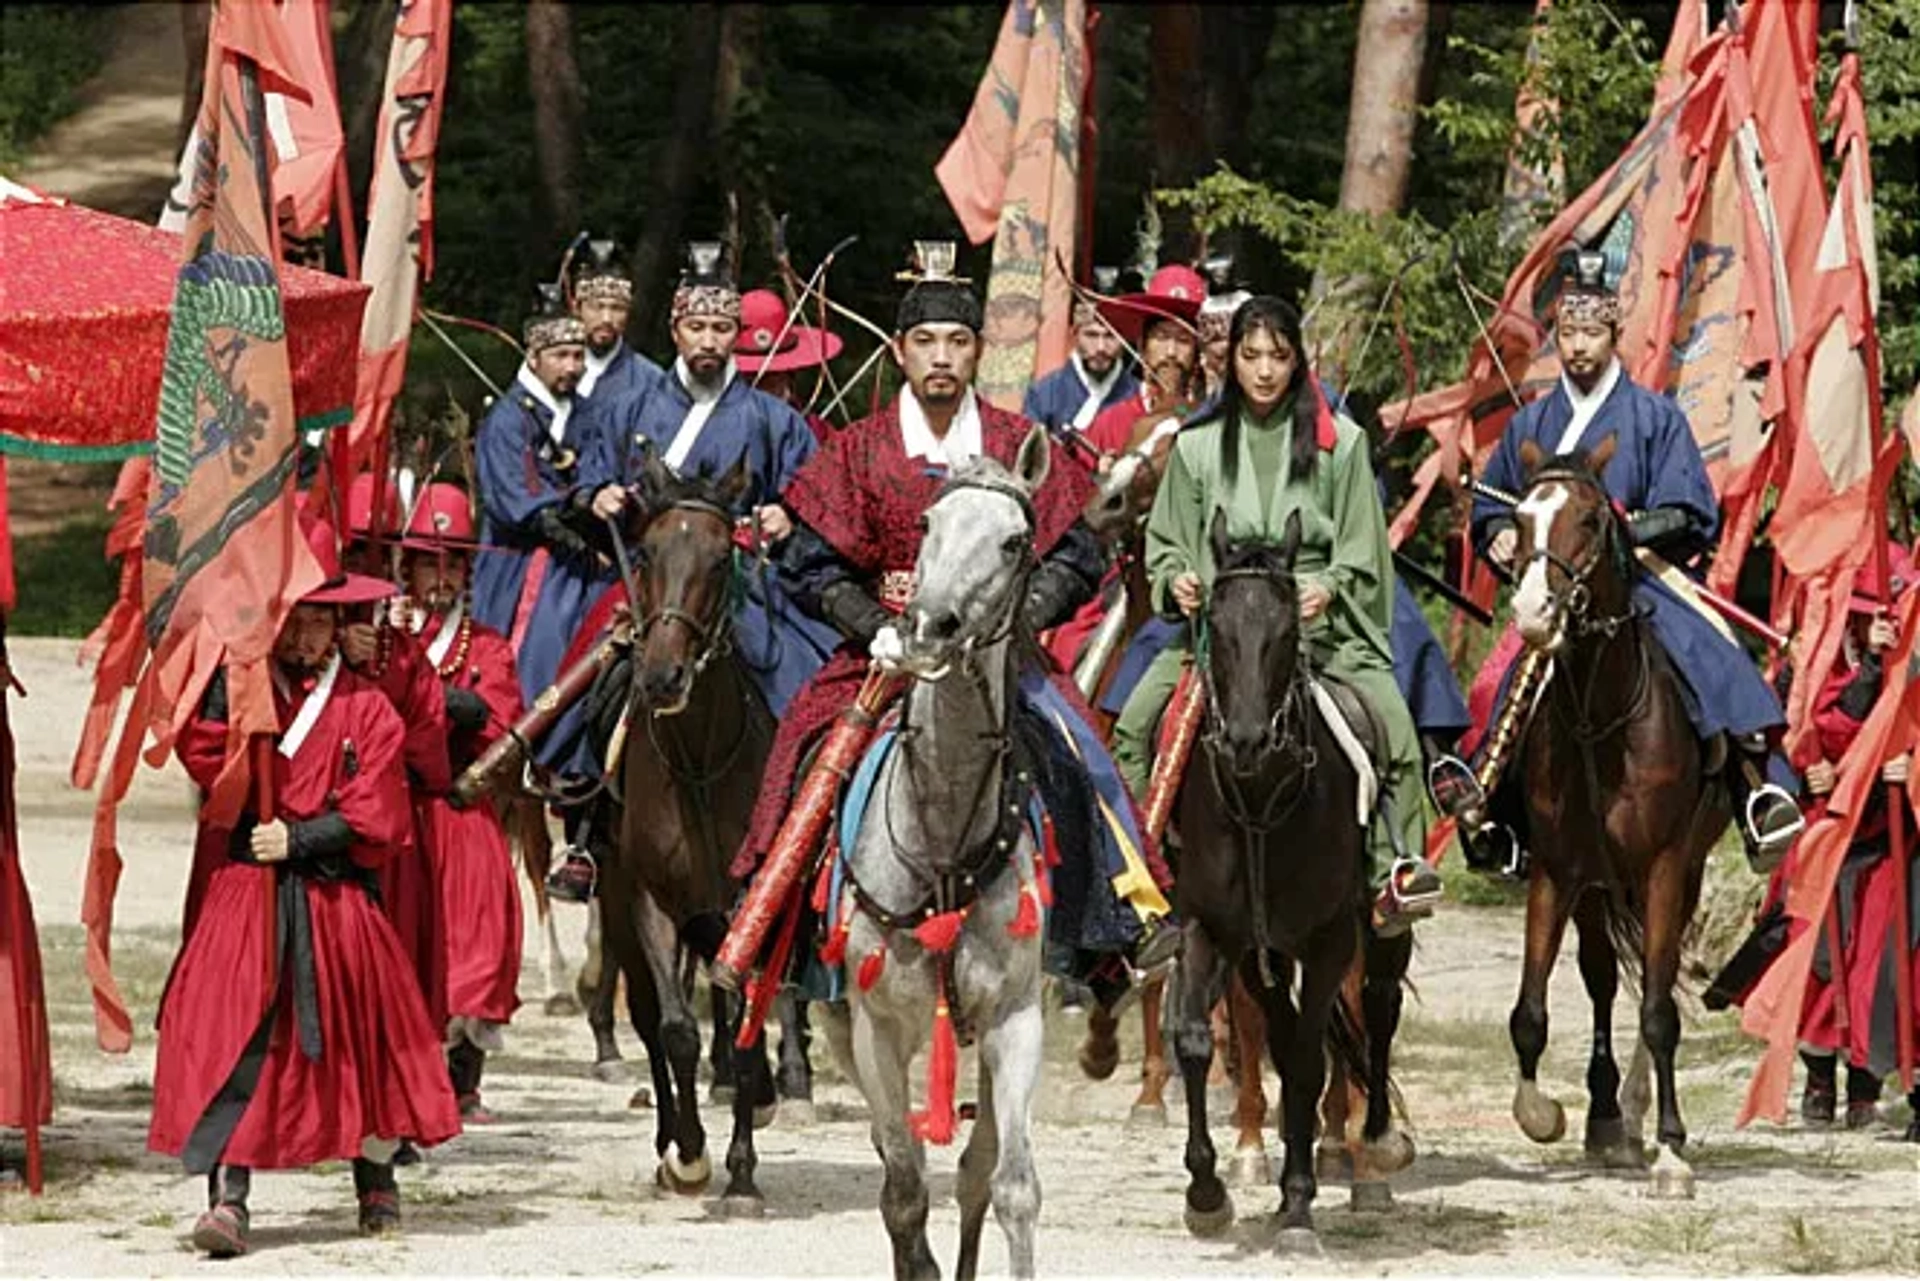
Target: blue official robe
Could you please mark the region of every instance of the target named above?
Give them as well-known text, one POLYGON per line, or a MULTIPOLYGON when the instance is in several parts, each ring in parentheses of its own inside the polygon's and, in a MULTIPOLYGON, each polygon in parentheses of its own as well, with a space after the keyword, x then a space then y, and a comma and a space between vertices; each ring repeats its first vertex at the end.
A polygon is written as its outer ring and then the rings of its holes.
MULTIPOLYGON (((1090 395, 1087 384, 1081 379, 1076 357, 1052 373, 1030 384, 1023 401, 1022 416, 1056 430, 1070 426, 1090 395)), ((1122 367, 1094 413, 1129 399, 1139 390, 1139 382, 1132 370, 1122 367)))
POLYGON ((616 398, 640 392, 663 374, 659 365, 632 350, 622 339, 604 366, 596 372, 596 361, 589 352, 587 369, 576 392, 576 401, 604 404, 616 398))
MULTIPOLYGON (((754 479, 739 516, 755 507, 776 502, 789 479, 819 446, 807 421, 788 404, 753 388, 736 375, 727 386, 678 471, 685 476, 719 478, 745 457, 754 479)), ((843 640, 836 630, 801 611, 787 596, 771 563, 763 573, 749 570, 735 615, 736 645, 776 716, 782 715, 794 695, 843 640)), ((640 475, 646 441, 664 457, 673 444, 694 403, 676 371, 668 371, 641 394, 608 403, 596 420, 594 447, 584 470, 592 484, 635 484, 640 475)))
MULTIPOLYGON (((1611 393, 1585 427, 1575 447, 1589 453, 1610 435, 1616 438, 1616 450, 1602 478, 1610 496, 1633 513, 1667 506, 1687 513, 1691 538, 1701 547, 1711 546, 1718 532, 1720 510, 1684 412, 1670 399, 1637 386, 1622 370, 1611 393)), ((1654 577, 1640 573, 1633 591, 1634 604, 1648 611, 1651 628, 1680 678, 1688 716, 1699 734, 1771 732, 1785 725, 1780 701, 1748 654, 1654 577)), ((1574 412, 1564 385, 1515 413, 1482 478, 1488 486, 1516 495, 1525 489, 1525 471, 1520 458, 1520 443, 1532 439, 1548 456, 1555 453, 1574 412)), ((1502 516, 1511 518, 1511 509, 1491 499, 1476 496, 1472 517, 1473 539, 1483 555, 1502 516)), ((1770 771, 1782 782, 1782 767, 1777 761, 1770 771)))
POLYGON ((474 571, 473 608, 475 620, 512 640, 523 696, 529 703, 555 679, 562 658, 597 587, 612 578, 596 563, 553 554, 537 534, 536 520, 543 510, 571 502, 582 483, 584 460, 595 433, 592 411, 575 402, 558 443, 549 434, 555 413, 518 380, 487 414, 476 439, 476 465, 482 510, 479 550, 474 571))

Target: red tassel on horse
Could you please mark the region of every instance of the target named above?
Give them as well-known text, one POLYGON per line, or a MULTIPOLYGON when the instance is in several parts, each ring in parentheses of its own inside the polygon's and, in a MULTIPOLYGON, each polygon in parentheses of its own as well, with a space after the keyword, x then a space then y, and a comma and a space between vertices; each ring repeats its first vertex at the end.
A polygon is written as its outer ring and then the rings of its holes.
MULTIPOLYGON (((1046 847, 1036 846, 1034 852, 1034 875, 1040 906, 1051 909, 1054 905, 1054 897, 1051 882, 1051 866, 1046 853, 1046 847)), ((1051 830, 1049 826, 1048 838, 1051 842, 1051 830)))
POLYGON ((837 967, 844 964, 849 940, 851 913, 844 910, 840 915, 825 944, 819 951, 819 960, 828 967, 837 967))
POLYGON ((1008 936, 1015 938, 1027 938, 1035 936, 1039 932, 1040 916, 1038 901, 1039 891, 1037 883, 1033 888, 1022 887, 1020 903, 1016 916, 1007 928, 1008 936))
POLYGON ((885 963, 885 950, 884 944, 872 950, 862 961, 856 975, 856 980, 861 991, 870 991, 877 983, 883 971, 885 963))
POLYGON ((837 836, 830 836, 828 840, 812 892, 810 906, 816 914, 823 915, 827 912, 833 869, 838 859, 839 849, 837 836))
POLYGON ((932 953, 941 954, 949 952, 957 942, 967 917, 967 909, 944 913, 925 920, 913 930, 914 936, 923 948, 932 953))
POLYGON ((927 1105, 925 1111, 909 1114, 909 1124, 912 1134, 923 1141, 939 1145, 951 1144, 955 1135, 956 1121, 954 1102, 958 1060, 958 1043, 947 1001, 942 997, 936 1003, 928 1068, 927 1105))

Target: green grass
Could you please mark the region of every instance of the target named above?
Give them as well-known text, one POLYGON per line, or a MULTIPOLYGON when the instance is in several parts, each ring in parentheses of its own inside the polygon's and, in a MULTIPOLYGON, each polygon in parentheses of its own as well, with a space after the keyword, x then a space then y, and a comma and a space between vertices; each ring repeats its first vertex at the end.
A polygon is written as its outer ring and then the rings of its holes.
POLYGON ((0 10, 0 168, 15 168, 33 143, 74 108, 76 91, 99 69, 107 49, 107 7, 83 4, 14 4, 0 10))
POLYGON ((21 636, 84 637, 96 626, 112 603, 118 586, 118 568, 104 559, 105 538, 113 518, 103 510, 72 518, 56 531, 17 539, 14 550, 18 608, 8 617, 8 632, 21 636))

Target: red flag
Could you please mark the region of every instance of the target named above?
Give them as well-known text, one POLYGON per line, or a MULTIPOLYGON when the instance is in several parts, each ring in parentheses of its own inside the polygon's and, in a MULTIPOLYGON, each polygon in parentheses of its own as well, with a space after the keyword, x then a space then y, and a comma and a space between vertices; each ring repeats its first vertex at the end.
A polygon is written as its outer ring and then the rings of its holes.
POLYGON ((1054 264, 1076 262, 1082 142, 1081 117, 1088 81, 1086 0, 1041 5, 1033 0, 1012 0, 989 64, 963 127, 934 171, 967 235, 974 244, 995 239, 977 386, 984 399, 1017 412, 1030 381, 1064 364, 1071 349, 1071 290, 1054 264))
MULTIPOLYGON (((318 234, 328 221, 336 169, 343 159, 345 144, 331 67, 329 5, 326 0, 278 0, 248 5, 261 11, 262 27, 269 20, 280 28, 271 45, 288 88, 264 92, 265 124, 272 146, 272 184, 277 210, 284 210, 286 228, 301 238, 318 234)), ((200 153, 198 121, 183 150, 177 181, 158 222, 163 229, 177 232, 184 227, 195 180, 193 168, 200 153)))
POLYGON ((268 183, 265 91, 309 98, 294 76, 282 26, 267 5, 220 4, 213 19, 198 128, 200 138, 159 402, 158 427, 142 560, 146 639, 152 650, 97 813, 82 913, 88 932, 87 968, 94 991, 97 1036, 104 1050, 125 1052, 132 1026, 109 967, 112 901, 120 867, 114 821, 143 736, 153 734, 148 761, 159 765, 217 669, 227 671, 229 734, 227 765, 205 803, 216 822, 238 816, 247 791, 249 744, 278 730, 269 674, 271 643, 293 602, 320 584, 319 569, 298 530, 293 489, 297 435, 268 183))

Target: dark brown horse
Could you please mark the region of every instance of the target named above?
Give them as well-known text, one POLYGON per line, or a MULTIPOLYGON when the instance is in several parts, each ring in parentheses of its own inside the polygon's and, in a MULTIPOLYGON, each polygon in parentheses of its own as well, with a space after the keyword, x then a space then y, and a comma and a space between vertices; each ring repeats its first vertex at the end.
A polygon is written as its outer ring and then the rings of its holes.
MULTIPOLYGON (((1234 1217, 1208 1129, 1205 1084, 1214 1045, 1208 1015, 1236 971, 1263 1009, 1271 1058, 1280 1072, 1285 1154, 1281 1178, 1283 1246, 1312 1246, 1315 1118, 1331 1049, 1368 1093, 1368 1115, 1355 1156, 1355 1179, 1373 1183, 1404 1162, 1404 1145, 1392 1141, 1386 1059, 1399 1002, 1367 1003, 1368 1029, 1356 1027, 1340 994, 1369 929, 1363 850, 1368 831, 1357 819, 1359 778, 1318 711, 1303 653, 1294 561, 1301 537, 1298 515, 1289 517, 1281 544, 1231 545, 1220 513, 1211 530, 1216 571, 1203 627, 1202 674, 1207 683, 1208 719, 1177 804, 1183 848, 1175 908, 1187 923, 1174 1000, 1173 1032, 1188 1108, 1186 1222, 1198 1236, 1224 1231, 1234 1217), (1300 966, 1298 1005, 1292 995, 1294 965, 1300 966)), ((1404 939, 1379 945, 1383 974, 1404 968, 1404 939)), ((1378 1203, 1356 1191, 1356 1205, 1378 1203)))
POLYGON ((1529 485, 1516 510, 1520 579, 1514 602, 1517 628, 1530 649, 1551 658, 1552 674, 1520 745, 1519 759, 1534 852, 1527 906, 1525 956, 1519 996, 1509 1023, 1520 1075, 1513 1111, 1524 1133, 1539 1143, 1555 1142, 1565 1132, 1565 1110, 1538 1089, 1537 1068, 1547 1040, 1547 985, 1568 919, 1580 929, 1580 968, 1594 1009, 1585 1146, 1602 1161, 1641 1161, 1640 1137, 1623 1122, 1611 1037, 1612 1006, 1622 962, 1641 977, 1640 1035, 1652 1060, 1657 1089, 1661 1155, 1653 1170, 1654 1192, 1691 1195, 1691 1175, 1680 1155, 1687 1135, 1677 1105, 1673 1066, 1681 1028, 1673 994, 1684 933, 1698 903, 1706 857, 1732 816, 1724 787, 1709 780, 1702 746, 1688 720, 1678 679, 1631 595, 1635 566, 1626 520, 1611 503, 1600 479, 1617 444, 1610 435, 1591 454, 1549 458, 1531 441, 1520 447, 1529 485))
MULTIPOLYGON (((631 1020, 647 1048, 657 1101, 659 1182, 677 1193, 699 1193, 712 1174, 698 1109, 698 1068, 702 1045, 693 998, 694 961, 713 959, 737 890, 725 870, 746 829, 772 739, 774 720, 731 640, 734 583, 733 518, 752 479, 744 461, 716 483, 678 479, 651 454, 630 505, 628 528, 636 543, 633 588, 640 617, 635 628, 629 712, 620 767, 623 799, 618 846, 600 870, 604 944, 626 983, 631 1020)), ((722 1203, 728 1211, 759 1212, 753 1133, 758 1111, 764 1120, 774 1104, 773 1082, 762 1039, 734 1056, 733 1136, 725 1160, 730 1179, 722 1203)), ((740 1017, 737 1003, 727 1018, 729 1038, 740 1017)))

